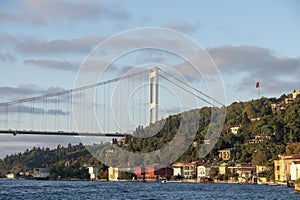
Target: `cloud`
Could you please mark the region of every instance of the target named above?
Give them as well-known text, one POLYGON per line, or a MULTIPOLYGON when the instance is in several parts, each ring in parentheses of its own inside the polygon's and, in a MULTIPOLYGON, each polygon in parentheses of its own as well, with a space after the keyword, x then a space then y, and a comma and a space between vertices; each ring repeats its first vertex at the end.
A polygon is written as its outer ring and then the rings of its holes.
MULTIPOLYGON (((15 47, 18 43, 18 39, 12 35, 11 34, 1 33, 0 34, 0 40, 1 48, 4 49, 10 49, 8 48, 14 49, 15 47)), ((3 49, 2 52, 4 51, 3 49)))
POLYGON ((13 56, 6 52, 2 51, 0 51, 0 61, 5 62, 11 62, 15 60, 15 58, 13 56))
POLYGON ((65 39, 46 41, 30 38, 19 39, 16 43, 16 51, 17 51, 22 54, 27 55, 56 55, 60 54, 64 55, 67 54, 82 53, 86 54, 90 52, 94 46, 98 45, 104 38, 99 37, 95 36, 86 36, 81 38, 65 39))
MULTIPOLYGON (((276 55, 269 49, 253 46, 249 46, 245 45, 239 46, 224 45, 212 48, 207 48, 208 53, 216 64, 225 82, 228 86, 230 90, 234 90, 235 92, 250 91, 254 88, 257 81, 260 81, 264 96, 265 95, 278 95, 284 92, 299 89, 300 81, 299 77, 300 71, 300 58, 296 58, 285 56, 280 56, 276 55), (232 80, 233 76, 235 80, 232 80)), ((186 77, 190 80, 193 80, 197 78, 201 78, 195 69, 187 62, 184 61, 173 66, 178 72, 186 77)), ((217 75, 209 73, 213 66, 209 59, 200 59, 201 71, 204 74, 212 77, 217 75)))
POLYGON ((51 87, 44 89, 35 85, 31 84, 27 84, 25 85, 21 85, 17 87, 0 87, 0 95, 2 99, 8 99, 12 101, 13 100, 24 98, 41 95, 49 94, 61 91, 63 91, 66 89, 59 87, 51 87))
POLYGON ((1 46, 4 50, 0 51, 1 54, 8 54, 8 49, 10 53, 11 52, 15 52, 19 54, 28 56, 29 55, 46 55, 44 56, 54 55, 79 54, 86 54, 90 52, 93 48, 105 39, 104 37, 95 36, 93 35, 89 35, 79 38, 75 38, 59 39, 47 41, 41 39, 25 36, 20 36, 16 37, 11 34, 0 33, 0 40, 1 46))
POLYGON ((212 58, 220 69, 231 73, 237 70, 243 71, 249 73, 249 75, 259 78, 274 77, 290 77, 300 73, 300 58, 295 58, 284 56, 277 56, 272 54, 271 50, 264 48, 252 46, 237 46, 226 45, 214 48, 209 48, 208 51, 212 58))
POLYGON ((29 0, 19 1, 15 7, 15 12, 11 13, 7 12, 0 12, 0 20, 4 21, 21 23, 28 22, 38 24, 46 24, 50 22, 71 21, 93 21, 101 19, 105 19, 122 20, 127 20, 129 17, 129 13, 119 4, 111 4, 92 1, 73 1, 63 0, 57 1, 45 0, 41 1, 29 0))
POLYGON ((76 71, 77 69, 71 63, 66 60, 58 60, 40 59, 29 59, 31 60, 26 60, 23 62, 29 65, 33 65, 44 68, 51 69, 56 69, 68 71, 76 71))
POLYGON ((254 87, 256 81, 260 81, 265 95, 275 94, 279 94, 286 91, 290 91, 295 89, 299 89, 300 81, 298 74, 300 74, 300 58, 295 58, 291 57, 274 55, 271 50, 264 48, 244 45, 242 46, 237 46, 226 45, 209 49, 208 51, 212 58, 214 60, 224 76, 230 77, 234 74, 240 74, 234 87, 238 91, 244 91, 254 87))
POLYGON ((188 22, 184 21, 178 21, 174 22, 171 22, 163 24, 162 27, 163 27, 176 30, 180 32, 186 33, 187 34, 196 32, 196 31, 203 25, 199 22, 192 24, 188 22))
MULTIPOLYGON (((41 108, 29 106, 23 105, 10 105, 8 109, 7 110, 8 113, 22 113, 33 114, 33 113, 36 115, 48 114, 49 115, 63 115, 61 116, 69 115, 70 113, 69 111, 65 111, 61 109, 48 109, 48 110, 41 108)), ((4 111, 3 108, 0 107, 1 111, 3 111, 4 111)), ((2 112, 0 114, 4 115, 6 113, 2 112)))

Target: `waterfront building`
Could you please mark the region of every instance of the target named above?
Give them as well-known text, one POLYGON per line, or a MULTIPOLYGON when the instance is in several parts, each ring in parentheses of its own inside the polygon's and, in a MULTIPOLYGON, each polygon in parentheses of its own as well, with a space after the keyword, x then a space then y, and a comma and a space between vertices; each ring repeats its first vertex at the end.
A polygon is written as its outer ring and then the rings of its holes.
POLYGON ((138 181, 145 181, 146 169, 144 166, 138 166, 133 170, 135 170, 135 174, 138 181))
POLYGON ((175 163, 177 164, 173 164, 172 168, 173 166, 173 176, 178 177, 178 176, 183 177, 184 177, 184 173, 183 166, 185 164, 181 163, 175 163))
POLYGON ((174 176, 173 175, 173 171, 172 167, 160 165, 158 164, 154 164, 154 165, 143 167, 145 166, 139 167, 135 167, 135 174, 137 178, 137 180, 142 181, 156 181, 161 179, 165 179, 168 177, 174 176))
POLYGON ((266 165, 256 165, 256 172, 257 184, 267 184, 268 180, 267 179, 268 170, 269 172, 272 168, 272 166, 266 165))
POLYGON ((253 176, 255 168, 254 166, 254 168, 250 169, 252 168, 240 168, 237 170, 238 178, 238 182, 241 183, 251 183, 255 182, 253 180, 253 176))
POLYGON ((222 163, 219 167, 219 173, 220 175, 224 175, 226 172, 227 167, 228 169, 228 164, 226 163, 222 163))
POLYGON ((211 169, 211 165, 209 164, 205 164, 207 163, 203 164, 197 167, 197 181, 200 181, 201 179, 210 178, 209 174, 211 169))
POLYGON ((90 180, 96 180, 98 176, 98 167, 93 166, 89 166, 88 169, 88 171, 90 175, 90 180))
POLYGON ((197 161, 196 161, 189 163, 185 163, 183 166, 183 171, 184 177, 185 179, 189 179, 196 178, 197 176, 197 167, 199 164, 199 162, 197 161))
POLYGON ((6 176, 7 179, 16 179, 16 174, 12 173, 7 173, 6 176))
POLYGON ((45 179, 49 178, 50 174, 50 169, 48 168, 34 168, 34 173, 33 177, 37 179, 45 179))
POLYGON ((300 178, 300 161, 293 161, 290 166, 291 180, 294 181, 300 178))
MULTIPOLYGON (((239 183, 253 183, 254 171, 255 173, 256 167, 250 164, 240 163, 242 164, 237 164, 233 166, 228 166, 228 168, 232 174, 237 174, 237 179, 239 183)), ((225 170, 227 166, 225 166, 225 169, 222 169, 222 173, 225 174, 226 170, 225 170)))
POLYGON ((300 152, 299 154, 295 154, 279 155, 279 160, 274 160, 274 168, 275 178, 275 182, 279 184, 287 184, 287 182, 291 180, 290 165, 295 161, 300 161, 300 152))
POLYGON ((134 173, 134 169, 126 165, 120 165, 116 167, 109 167, 108 172, 108 177, 109 181, 118 181, 123 179, 122 175, 126 174, 127 173, 134 173))

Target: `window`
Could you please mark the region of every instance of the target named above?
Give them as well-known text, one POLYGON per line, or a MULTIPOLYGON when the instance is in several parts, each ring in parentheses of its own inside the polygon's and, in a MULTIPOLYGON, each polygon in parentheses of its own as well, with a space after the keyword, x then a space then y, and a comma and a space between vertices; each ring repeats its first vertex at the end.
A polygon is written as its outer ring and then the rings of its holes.
POLYGON ((280 180, 280 175, 278 175, 277 180, 280 180))
POLYGON ((278 166, 277 165, 276 170, 280 170, 280 166, 278 166))

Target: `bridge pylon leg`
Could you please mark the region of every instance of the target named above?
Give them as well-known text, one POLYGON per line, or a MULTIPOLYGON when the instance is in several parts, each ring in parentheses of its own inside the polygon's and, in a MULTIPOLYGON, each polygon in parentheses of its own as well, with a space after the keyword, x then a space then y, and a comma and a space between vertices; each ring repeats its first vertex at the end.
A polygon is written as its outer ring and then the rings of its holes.
POLYGON ((156 67, 150 71, 149 78, 149 108, 148 119, 148 123, 149 125, 157 121, 158 119, 158 68, 156 67))

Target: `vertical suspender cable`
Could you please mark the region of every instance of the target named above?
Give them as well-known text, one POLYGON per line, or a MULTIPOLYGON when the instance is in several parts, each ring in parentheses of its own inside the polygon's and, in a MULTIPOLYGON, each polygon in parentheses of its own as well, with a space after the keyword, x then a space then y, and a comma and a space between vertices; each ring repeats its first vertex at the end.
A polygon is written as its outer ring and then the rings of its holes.
POLYGON ((103 131, 106 132, 106 87, 104 84, 103 88, 104 86, 104 105, 103 109, 104 107, 103 118, 103 123, 104 121, 103 125, 104 123, 103 127, 103 131))
POLYGON ((110 129, 110 105, 111 101, 109 100, 111 100, 110 95, 110 83, 106 86, 108 86, 108 90, 107 93, 108 91, 107 98, 107 133, 109 133, 110 129))
POLYGON ((138 124, 141 125, 142 125, 141 122, 141 93, 142 95, 141 91, 142 87, 142 83, 141 78, 142 80, 142 75, 139 76, 138 86, 137 90, 139 94, 138 101, 139 106, 138 107, 138 124))
POLYGON ((95 94, 95 117, 94 115, 95 119, 95 124, 96 122, 95 129, 96 133, 98 129, 98 89, 96 86, 95 91, 96 89, 95 94))
POLYGON ((60 128, 60 95, 58 95, 57 100, 58 104, 57 109, 57 127, 58 125, 57 129, 59 132, 60 128))
POLYGON ((8 106, 5 106, 5 129, 8 129, 8 106))
POLYGON ((48 120, 47 122, 48 108, 48 100, 49 99, 45 98, 45 115, 44 128, 45 132, 47 130, 47 126, 48 120))
POLYGON ((70 105, 69 110, 69 129, 71 132, 72 128, 72 118, 73 112, 72 114, 73 108, 72 110, 73 100, 73 93, 72 92, 68 94, 70 95, 69 98, 69 102, 70 100, 69 105, 70 105))
POLYGON ((42 110, 43 114, 42 112, 43 116, 43 120, 42 118, 43 122, 42 120, 42 125, 41 129, 44 130, 45 130, 44 126, 45 128, 45 99, 42 100, 43 108, 42 106, 43 112, 42 110))
POLYGON ((21 101, 18 105, 18 126, 21 131, 21 101))

